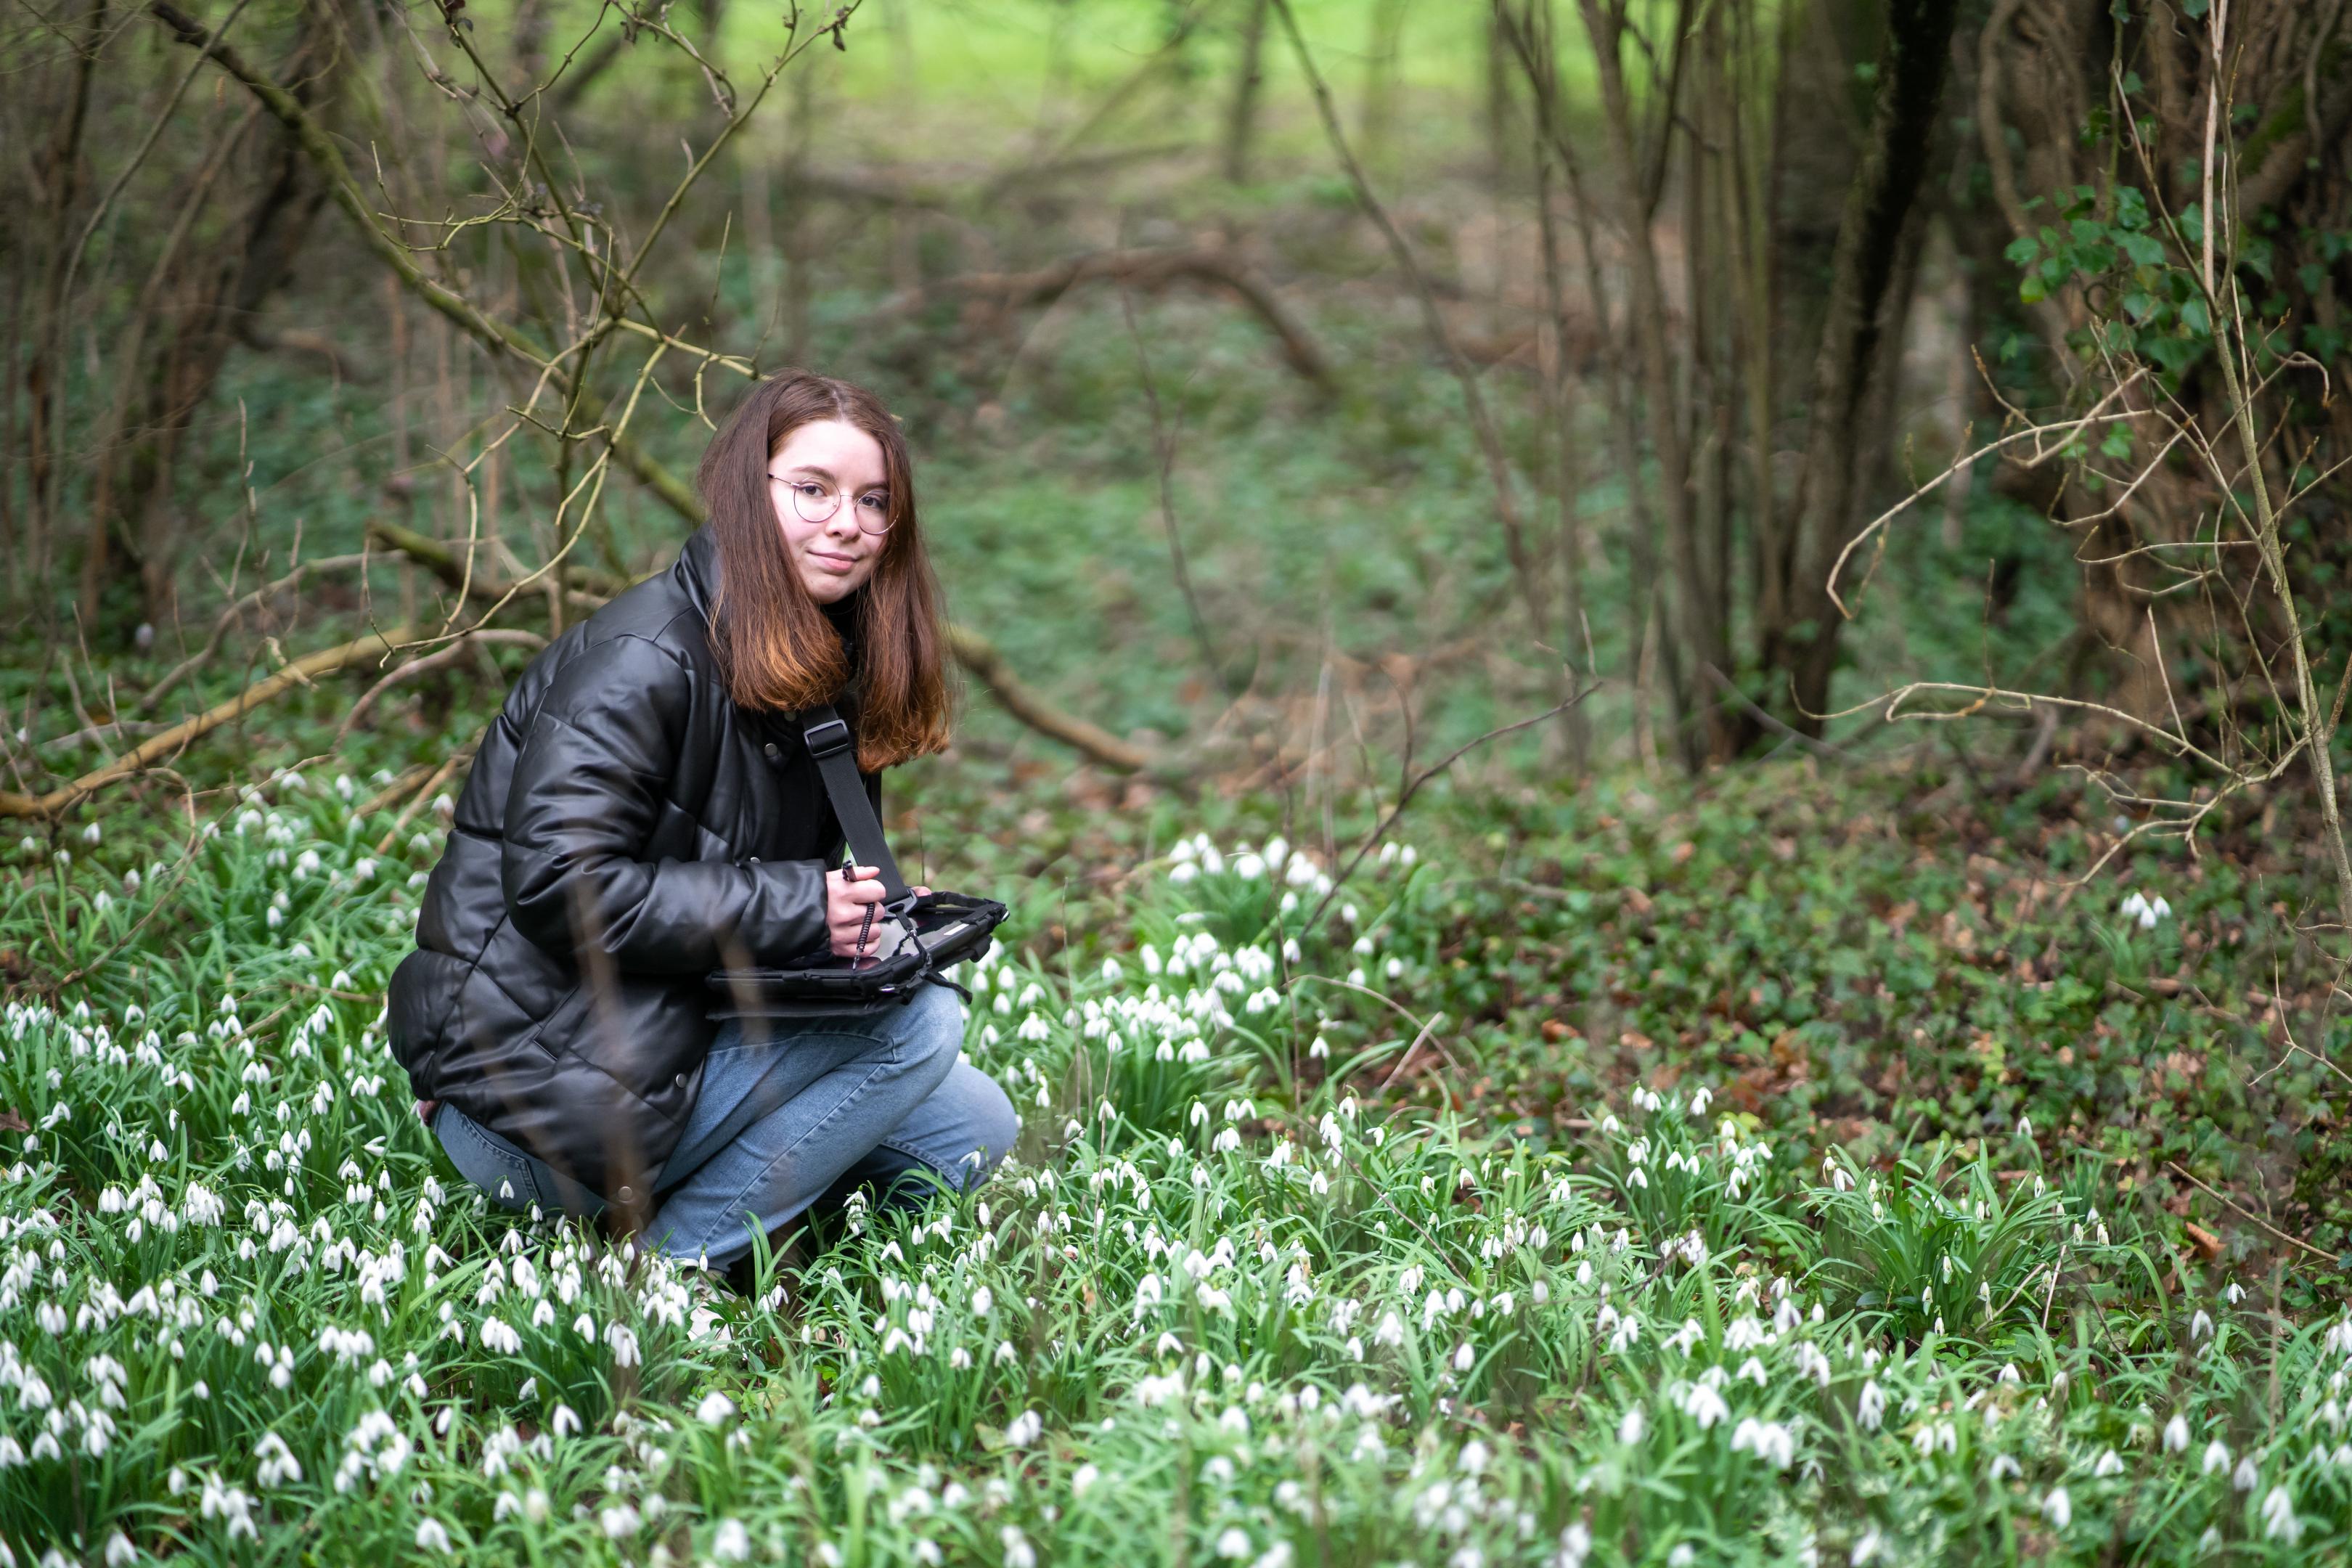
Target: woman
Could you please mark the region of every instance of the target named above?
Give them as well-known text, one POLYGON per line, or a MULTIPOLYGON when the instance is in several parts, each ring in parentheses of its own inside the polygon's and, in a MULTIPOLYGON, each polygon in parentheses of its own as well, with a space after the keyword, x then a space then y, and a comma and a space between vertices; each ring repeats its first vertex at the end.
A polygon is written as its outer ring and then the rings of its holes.
POLYGON ((504 1205, 603 1215, 671 1255, 721 1269, 749 1256, 754 1239, 870 1183, 897 1194, 927 1185, 924 1171, 969 1187, 1005 1154, 1018 1124, 1003 1089, 959 1057, 964 1016, 954 990, 928 984, 907 1005, 842 1018, 710 1023, 711 971, 877 950, 868 915, 883 896, 875 867, 838 868, 845 837, 792 713, 831 699, 855 733, 858 769, 879 812, 879 769, 945 748, 950 722, 938 593, 919 535, 908 450, 893 419, 869 392, 827 377, 791 371, 754 387, 706 451, 698 479, 709 514, 670 569, 630 587, 536 657, 485 732, 418 916, 417 941, 388 987, 389 1035, 427 1121, 459 1170, 504 1205))

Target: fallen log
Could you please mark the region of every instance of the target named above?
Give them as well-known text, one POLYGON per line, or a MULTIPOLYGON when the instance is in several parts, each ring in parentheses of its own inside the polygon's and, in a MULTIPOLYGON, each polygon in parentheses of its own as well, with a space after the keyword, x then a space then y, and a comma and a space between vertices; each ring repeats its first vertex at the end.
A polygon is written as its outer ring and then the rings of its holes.
POLYGON ((415 630, 405 626, 377 631, 288 662, 267 678, 210 709, 155 734, 113 762, 39 796, 0 790, 0 816, 55 821, 99 790, 133 776, 223 725, 266 703, 289 689, 383 656, 412 638, 415 630))

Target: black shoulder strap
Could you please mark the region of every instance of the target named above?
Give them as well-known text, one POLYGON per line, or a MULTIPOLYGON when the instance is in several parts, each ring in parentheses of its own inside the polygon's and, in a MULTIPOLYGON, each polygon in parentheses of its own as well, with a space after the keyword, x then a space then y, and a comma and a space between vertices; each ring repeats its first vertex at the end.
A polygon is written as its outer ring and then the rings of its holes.
POLYGON ((877 867, 886 900, 895 903, 908 893, 856 766, 850 730, 831 703, 803 710, 801 716, 806 747, 817 764, 834 811, 858 864, 877 867))

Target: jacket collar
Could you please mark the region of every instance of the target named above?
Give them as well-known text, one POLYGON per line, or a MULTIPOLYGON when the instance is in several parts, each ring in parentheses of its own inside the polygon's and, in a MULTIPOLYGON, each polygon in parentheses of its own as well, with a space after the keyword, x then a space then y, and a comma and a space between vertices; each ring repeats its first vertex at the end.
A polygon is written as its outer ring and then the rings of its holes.
POLYGON ((697 528, 682 547, 674 573, 697 610, 708 623, 721 575, 714 527, 708 521, 697 528))

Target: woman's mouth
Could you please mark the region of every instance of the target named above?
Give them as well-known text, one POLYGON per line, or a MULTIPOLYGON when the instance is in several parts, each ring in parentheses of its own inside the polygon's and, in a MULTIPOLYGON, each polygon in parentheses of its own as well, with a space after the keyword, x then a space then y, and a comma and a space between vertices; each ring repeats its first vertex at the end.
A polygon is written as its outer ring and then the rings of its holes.
POLYGON ((811 551, 810 557, 819 565, 829 570, 845 573, 853 569, 857 564, 854 557, 835 552, 817 551, 811 551))

